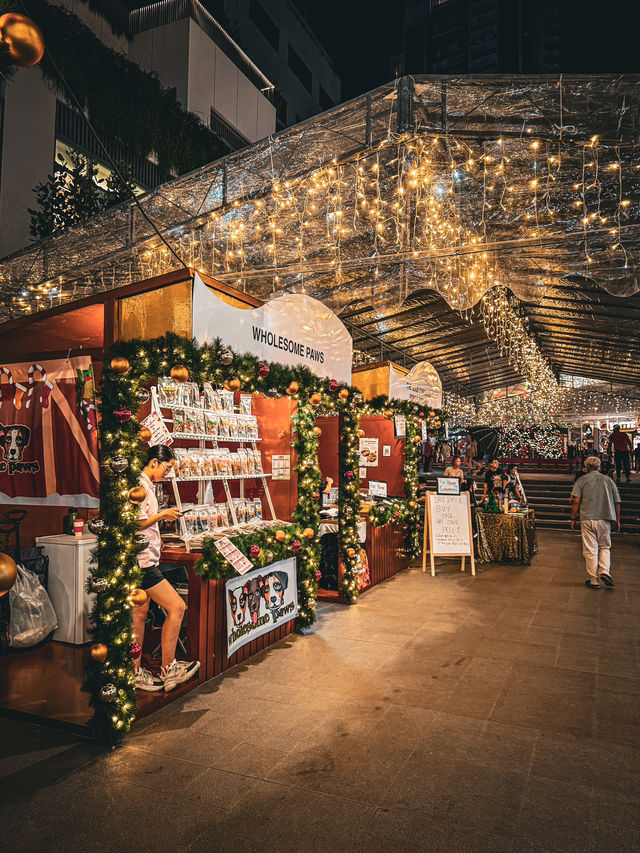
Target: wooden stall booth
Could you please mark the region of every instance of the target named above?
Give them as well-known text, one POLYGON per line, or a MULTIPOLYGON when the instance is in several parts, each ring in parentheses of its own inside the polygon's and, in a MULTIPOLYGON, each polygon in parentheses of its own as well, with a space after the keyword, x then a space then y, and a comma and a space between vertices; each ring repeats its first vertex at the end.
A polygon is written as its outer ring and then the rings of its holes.
MULTIPOLYGON (((53 547, 83 548, 83 562, 74 578, 74 617, 79 627, 75 635, 53 636, 32 648, 3 648, 0 670, 0 709, 6 714, 19 714, 86 731, 93 715, 89 693, 82 690, 90 657, 90 615, 96 593, 91 585, 91 553, 98 540, 86 527, 98 530, 100 480, 104 481, 107 459, 99 470, 96 435, 99 430, 94 385, 101 387, 106 356, 119 341, 155 341, 169 334, 183 340, 192 338, 192 272, 183 270, 49 309, 5 324, 0 331, 0 363, 16 374, 9 394, 7 379, 2 385, 0 420, 6 425, 40 409, 48 386, 79 441, 92 437, 95 454, 83 450, 94 481, 92 487, 65 485, 66 496, 46 500, 1 488, 0 513, 22 511, 25 516, 19 531, 21 555, 38 545, 41 557, 49 562, 48 588, 60 622, 68 619, 68 601, 54 601, 58 570, 53 547), (60 361, 77 389, 63 401, 51 365, 60 361), (86 524, 82 538, 63 529, 72 507, 86 524), (20 394, 24 395, 24 407, 18 406, 20 394)), ((250 450, 255 457, 249 469, 229 470, 227 475, 202 473, 189 477, 176 476, 162 486, 170 503, 177 497, 184 508, 199 504, 207 485, 211 491, 206 500, 224 506, 229 515, 242 512, 245 519, 259 507, 265 522, 281 522, 289 544, 292 512, 299 502, 295 452, 291 448, 291 418, 297 404, 293 396, 246 394, 233 389, 226 394, 231 422, 246 417, 256 428, 256 434, 215 436, 199 430, 176 429, 175 410, 159 408, 156 412, 177 447, 209 457, 214 447, 226 455, 225 465, 243 464, 250 450), (274 459, 279 474, 272 478, 274 459)), ((230 585, 223 579, 209 580, 194 570, 200 555, 185 534, 184 516, 174 538, 167 532, 162 562, 186 567, 180 593, 189 601, 177 656, 203 662, 196 678, 171 693, 138 693, 136 715, 140 717, 283 638, 294 629, 297 608, 291 605, 272 630, 261 630, 257 639, 235 638, 232 652, 228 641, 230 585)), ((246 309, 261 305, 257 300, 201 276, 201 282, 224 304, 246 309)), ((133 424, 150 415, 158 398, 160 372, 140 397, 141 409, 122 415, 133 424)), ((151 669, 160 666, 153 656, 159 643, 159 627, 146 631, 143 659, 151 669)), ((45 413, 44 439, 48 429, 55 444, 57 408, 45 413)), ((288 588, 295 589, 296 555, 292 548, 293 579, 288 588)), ((71 477, 86 474, 78 466, 68 465, 71 477)), ((55 445, 47 465, 55 473, 55 445)), ((269 574, 269 563, 261 561, 263 578, 269 574)), ((10 536, 7 546, 15 553, 17 543, 10 536)), ((2 603, 5 614, 10 595, 2 603)), ((7 619, 0 627, 6 633, 7 619)))

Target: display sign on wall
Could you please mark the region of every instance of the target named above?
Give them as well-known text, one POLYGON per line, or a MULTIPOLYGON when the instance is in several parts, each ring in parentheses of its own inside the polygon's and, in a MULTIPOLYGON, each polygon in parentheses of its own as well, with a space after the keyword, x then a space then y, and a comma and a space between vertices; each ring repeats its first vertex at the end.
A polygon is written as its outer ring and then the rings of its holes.
POLYGON ((225 584, 225 595, 227 638, 227 653, 229 658, 243 646, 271 630, 296 618, 298 609, 296 559, 293 557, 247 573, 242 576, 229 579, 225 584))
POLYGON ((379 445, 379 438, 361 438, 359 441, 359 467, 378 467, 379 445))
POLYGON ((194 277, 192 310, 193 334, 199 345, 219 338, 237 353, 250 353, 264 360, 291 366, 304 366, 318 376, 331 378, 351 384, 352 339, 345 326, 333 312, 319 301, 302 294, 287 294, 256 308, 239 308, 221 301, 196 273, 194 277))
POLYGON ((394 415, 394 436, 396 439, 400 438, 404 438, 406 435, 406 418, 402 415, 394 415))
POLYGON ((6 364, 0 367, 0 503, 98 507, 99 472, 94 384, 91 358, 80 358, 49 360, 38 363, 22 363, 6 364))

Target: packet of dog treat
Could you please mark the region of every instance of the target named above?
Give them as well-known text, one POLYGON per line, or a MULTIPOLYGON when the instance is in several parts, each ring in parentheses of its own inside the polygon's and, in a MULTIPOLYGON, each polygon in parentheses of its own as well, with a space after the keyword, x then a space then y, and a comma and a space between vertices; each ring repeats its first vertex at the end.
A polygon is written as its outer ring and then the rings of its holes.
POLYGON ((248 440, 257 440, 259 436, 258 431, 258 426, 257 417, 253 416, 248 416, 246 419, 246 436, 248 440))
POLYGON ((224 503, 218 505, 219 513, 219 524, 221 528, 227 528, 229 525, 229 519, 227 507, 228 506, 224 503))
POLYGON ((173 409, 173 433, 184 433, 185 429, 184 430, 185 421, 184 414, 184 410, 180 409, 173 409))
POLYGON ((176 454, 178 474, 179 478, 184 479, 190 477, 190 466, 188 452, 183 448, 179 448, 175 450, 176 454))
POLYGON ((192 435, 196 433, 197 429, 196 410, 192 408, 187 408, 189 409, 185 409, 185 433, 192 435))
POLYGON ((240 460, 238 454, 234 452, 229 454, 230 463, 231 467, 231 476, 238 476, 240 473, 240 460))
POLYGON ((189 455, 190 477, 198 477, 202 476, 202 463, 200 454, 192 451, 189 455))
POLYGON ((239 473, 245 476, 249 474, 248 465, 248 453, 247 449, 240 448, 237 453, 240 463, 240 469, 239 473))
POLYGON ((226 416, 229 424, 229 437, 233 439, 238 439, 238 417, 233 414, 229 414, 226 416))
POLYGON ((257 450, 251 452, 253 452, 255 471, 256 474, 261 475, 263 472, 263 468, 262 461, 261 452, 257 450))
POLYGON ((174 406, 177 402, 177 393, 178 387, 174 380, 167 376, 159 378, 157 387, 158 393, 158 397, 160 405, 170 407, 174 406))
POLYGON ((201 463, 202 476, 211 476, 215 475, 213 458, 212 457, 212 451, 208 450, 201 451, 201 457, 202 465, 201 463))
POLYGON ((262 514, 262 503, 260 498, 255 498, 253 501, 253 514, 256 519, 262 520, 263 515, 262 514))
POLYGON ((212 411, 204 411, 204 421, 205 431, 210 437, 217 438, 217 418, 216 414, 212 411))
POLYGON ((222 440, 228 439, 230 436, 230 425, 229 416, 225 411, 219 415, 218 422, 218 438, 222 440))
POLYGON ((202 435, 205 433, 205 416, 203 410, 199 409, 194 409, 195 428, 194 432, 197 434, 202 435))
POLYGON ((240 394, 240 411, 242 414, 246 414, 250 415, 252 412, 252 394, 240 394))
POLYGON ((229 477, 232 473, 231 468, 230 451, 226 448, 219 451, 218 464, 218 472, 220 476, 229 477))
POLYGON ((222 405, 224 410, 228 412, 234 412, 234 391, 221 390, 217 393, 219 393, 221 399, 222 405))

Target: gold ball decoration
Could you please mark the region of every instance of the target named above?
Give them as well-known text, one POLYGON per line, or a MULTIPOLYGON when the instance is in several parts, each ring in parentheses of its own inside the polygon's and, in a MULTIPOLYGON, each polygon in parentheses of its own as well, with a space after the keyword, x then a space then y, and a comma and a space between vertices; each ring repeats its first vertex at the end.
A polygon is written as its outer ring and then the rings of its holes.
POLYGON ((293 381, 289 384, 289 385, 286 390, 286 394, 293 395, 297 393, 299 389, 299 386, 297 382, 293 381))
POLYGON ((130 363, 126 357, 117 356, 111 359, 110 366, 115 373, 122 374, 126 373, 130 368, 130 363))
POLYGON ((420 436, 417 435, 413 437, 413 443, 415 444, 419 444, 421 441, 422 440, 420 436))
POLYGON ((338 394, 339 398, 345 401, 349 398, 349 390, 345 388, 344 388, 340 390, 338 394))
POLYGON ((409 500, 408 506, 413 509, 413 507, 414 509, 417 505, 416 501, 411 500, 410 502, 409 500))
POLYGON ((172 379, 176 382, 180 383, 188 381, 189 377, 189 371, 185 366, 181 365, 176 365, 171 368, 170 375, 172 379))
POLYGON ((140 486, 135 486, 129 490, 128 494, 128 498, 131 503, 139 505, 143 502, 146 496, 146 492, 144 488, 140 486))
POLYGON ((313 539, 315 536, 315 532, 313 528, 308 527, 303 530, 303 536, 309 539, 313 539))
POLYGON ((428 417, 430 418, 434 418, 435 416, 435 412, 433 411, 429 411, 428 413, 428 417))
POLYGON ((356 434, 358 438, 363 438, 365 435, 365 431, 362 429, 358 429, 356 434))
POLYGON ((107 658, 108 654, 108 647, 103 643, 98 643, 91 646, 90 653, 92 659, 97 662, 102 662, 107 658))
POLYGON ((150 429, 146 426, 142 426, 138 433, 138 439, 142 442, 149 442, 152 437, 152 433, 150 429))
POLYGON ((319 406, 322 400, 322 397, 320 393, 314 393, 310 396, 309 401, 309 403, 313 406, 319 406))
POLYGON ((433 423, 434 428, 438 428, 441 426, 441 422, 438 420, 433 423))
POLYGON ((130 593, 129 598, 130 603, 134 606, 140 606, 146 603, 148 596, 145 590, 141 589, 135 589, 130 593))
POLYGON ((286 538, 286 534, 285 531, 281 530, 277 530, 275 533, 275 540, 281 543, 284 542, 286 538))
POLYGON ((241 386, 240 380, 236 377, 225 381, 224 386, 226 390, 234 392, 239 390, 241 386))
POLYGON ((0 597, 7 593, 16 581, 17 577, 17 567, 15 562, 8 554, 0 553, 0 597))
POLYGON ((0 17, 0 43, 6 45, 12 63, 19 67, 31 67, 39 63, 44 54, 45 46, 43 34, 35 22, 25 15, 14 13, 6 13, 0 17))
POLYGON ((317 437, 321 436, 322 432, 321 428, 317 426, 314 426, 313 428, 313 432, 317 437))
POLYGON ((349 558, 354 558, 356 554, 356 550, 353 548, 351 547, 347 549, 347 552, 346 552, 349 558))
POLYGON ((394 413, 392 409, 385 409, 383 414, 386 419, 391 419, 394 417, 394 413))

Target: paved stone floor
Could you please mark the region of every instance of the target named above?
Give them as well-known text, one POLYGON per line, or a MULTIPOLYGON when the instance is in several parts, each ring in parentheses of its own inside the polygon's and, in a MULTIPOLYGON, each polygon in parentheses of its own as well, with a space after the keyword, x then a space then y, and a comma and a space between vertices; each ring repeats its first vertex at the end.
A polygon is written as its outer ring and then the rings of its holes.
POLYGON ((578 536, 541 532, 539 553, 531 567, 482 567, 475 579, 449 565, 434 579, 414 569, 367 593, 356 607, 322 606, 314 635, 290 639, 234 673, 206 685, 148 719, 120 750, 109 752, 71 736, 0 719, 0 849, 15 851, 258 851, 560 851, 640 851, 640 672, 638 650, 639 540, 616 537, 612 572, 618 585, 613 590, 589 591, 584 585, 578 536))

